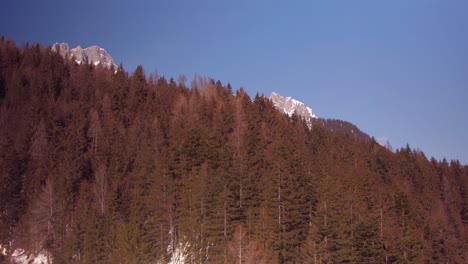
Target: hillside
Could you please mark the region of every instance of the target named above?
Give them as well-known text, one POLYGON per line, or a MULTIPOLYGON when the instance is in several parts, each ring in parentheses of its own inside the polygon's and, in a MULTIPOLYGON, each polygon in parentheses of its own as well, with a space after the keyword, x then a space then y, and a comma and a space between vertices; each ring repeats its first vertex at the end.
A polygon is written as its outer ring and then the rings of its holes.
POLYGON ((467 263, 468 193, 468 167, 456 161, 428 159, 423 152, 408 147, 391 152, 370 138, 366 141, 315 122, 310 130, 305 120, 279 112, 270 100, 260 95, 251 97, 242 89, 236 91, 219 81, 198 77, 189 85, 172 79, 147 77, 141 65, 130 75, 121 67, 115 72, 100 65, 79 64, 37 44, 18 48, 13 41, 0 38, 0 200, 0 243, 5 249, 3 259, 9 260, 15 249, 24 249, 27 254, 43 253, 54 263, 180 263, 182 258, 185 263, 467 263))
POLYGON ((351 123, 342 120, 334 119, 326 119, 318 117, 312 110, 303 103, 297 100, 290 97, 284 97, 274 92, 269 97, 276 109, 292 118, 297 118, 298 117, 304 120, 308 128, 311 129, 314 124, 322 127, 332 132, 339 132, 350 136, 363 141, 367 141, 372 140, 367 134, 363 132, 356 126, 351 123), (298 115, 295 117, 293 115, 298 115))

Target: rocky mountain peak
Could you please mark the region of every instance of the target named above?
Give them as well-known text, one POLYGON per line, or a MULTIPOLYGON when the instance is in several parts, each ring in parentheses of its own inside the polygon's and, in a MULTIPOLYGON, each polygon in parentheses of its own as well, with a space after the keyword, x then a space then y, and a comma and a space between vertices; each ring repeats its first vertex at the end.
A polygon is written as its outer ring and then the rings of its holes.
POLYGON ((98 46, 92 46, 84 49, 80 46, 71 49, 67 43, 55 43, 52 47, 52 51, 59 52, 62 57, 69 59, 74 59, 76 63, 80 64, 83 63, 89 64, 91 63, 96 66, 100 64, 106 68, 111 68, 113 65, 116 70, 117 66, 114 62, 113 58, 108 54, 106 50, 98 46))
POLYGON ((290 117, 294 113, 305 119, 309 128, 312 126, 312 119, 318 119, 317 115, 313 112, 311 108, 308 107, 303 103, 290 97, 284 97, 273 91, 269 98, 273 103, 278 110, 285 113, 290 117))

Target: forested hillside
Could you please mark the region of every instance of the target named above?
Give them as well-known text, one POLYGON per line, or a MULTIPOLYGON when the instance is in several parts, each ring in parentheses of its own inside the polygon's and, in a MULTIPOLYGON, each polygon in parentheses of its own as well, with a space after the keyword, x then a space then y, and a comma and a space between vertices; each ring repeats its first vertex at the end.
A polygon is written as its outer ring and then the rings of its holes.
POLYGON ((14 249, 21 248, 30 253, 47 252, 52 263, 165 263, 182 259, 187 263, 467 263, 468 187, 468 167, 455 161, 428 159, 423 152, 408 147, 391 152, 372 140, 361 140, 341 132, 323 128, 317 121, 310 131, 304 121, 294 115, 290 118, 276 110, 270 100, 260 95, 250 97, 243 89, 235 90, 219 81, 197 77, 188 85, 183 77, 176 81, 155 75, 147 76, 141 66, 130 75, 121 67, 116 71, 93 65, 79 65, 40 45, 16 47, 13 41, 0 38, 0 243, 8 249, 5 261, 14 249))

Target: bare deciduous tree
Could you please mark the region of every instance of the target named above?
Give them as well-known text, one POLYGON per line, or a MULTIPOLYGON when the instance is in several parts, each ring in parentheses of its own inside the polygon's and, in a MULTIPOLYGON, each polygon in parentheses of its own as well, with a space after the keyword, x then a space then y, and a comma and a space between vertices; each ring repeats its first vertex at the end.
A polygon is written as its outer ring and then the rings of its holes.
POLYGON ((98 204, 99 208, 101 214, 104 214, 106 209, 106 199, 108 188, 107 184, 106 167, 104 164, 99 164, 95 170, 94 175, 95 176, 93 188, 95 197, 98 204))
POLYGON ((236 225, 232 240, 229 244, 229 254, 235 258, 235 263, 236 263, 240 264, 245 263, 245 253, 247 249, 248 245, 248 239, 246 231, 243 225, 244 224, 240 224, 236 225))
POLYGON ((57 210, 57 206, 54 188, 53 179, 49 177, 46 182, 34 203, 31 211, 32 215, 31 217, 30 232, 34 242, 31 243, 33 248, 33 252, 39 252, 51 242, 55 240, 54 227, 54 220, 57 210))
POLYGON ((88 132, 88 135, 91 140, 91 150, 93 155, 97 154, 98 146, 98 141, 99 137, 102 133, 101 122, 100 122, 98 113, 94 108, 90 110, 90 124, 88 132))

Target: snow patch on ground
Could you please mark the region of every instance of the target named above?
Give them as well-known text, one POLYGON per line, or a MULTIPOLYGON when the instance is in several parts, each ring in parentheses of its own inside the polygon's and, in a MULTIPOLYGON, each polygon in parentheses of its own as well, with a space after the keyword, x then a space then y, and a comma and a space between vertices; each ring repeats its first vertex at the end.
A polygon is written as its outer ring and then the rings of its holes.
POLYGON ((0 255, 2 255, 6 256, 7 254, 6 248, 2 248, 4 247, 0 244, 0 255))
POLYGON ((16 263, 21 264, 46 264, 48 263, 47 259, 47 255, 41 252, 37 254, 33 255, 27 255, 23 249, 17 249, 13 252, 12 256, 12 260, 16 263))
POLYGON ((168 264, 185 264, 187 259, 188 250, 189 246, 188 243, 179 243, 179 245, 175 247, 173 255, 168 264))
MULTIPOLYGON (((11 255, 10 260, 12 263, 21 264, 48 264, 47 257, 47 253, 43 251, 36 254, 27 254, 24 249, 22 249, 18 248, 13 251, 11 255)), ((6 248, 1 245, 0 246, 0 254, 8 258, 8 253, 6 248)))

